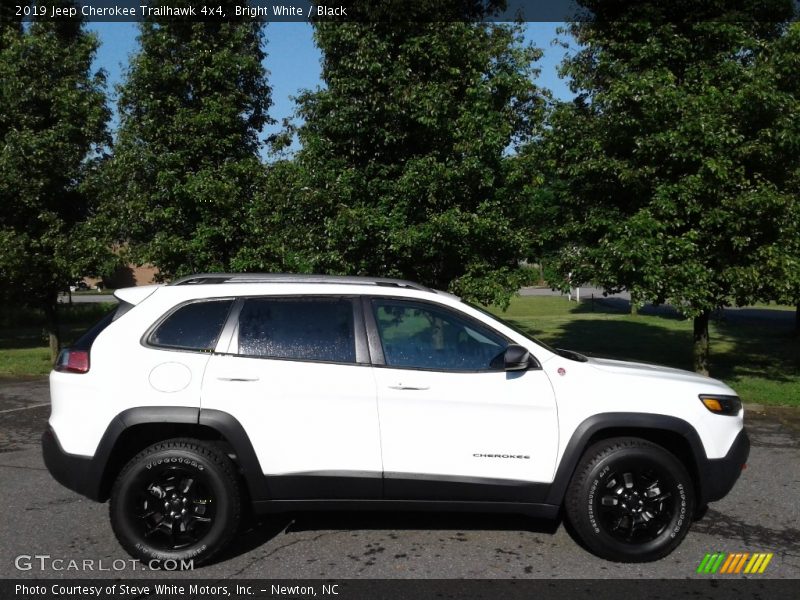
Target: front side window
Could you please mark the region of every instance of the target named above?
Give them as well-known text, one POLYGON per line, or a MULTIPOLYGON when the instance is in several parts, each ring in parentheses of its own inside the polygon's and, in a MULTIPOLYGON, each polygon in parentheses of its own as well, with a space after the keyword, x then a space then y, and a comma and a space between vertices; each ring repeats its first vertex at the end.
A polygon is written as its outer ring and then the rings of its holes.
POLYGON ((383 349, 385 361, 388 366, 453 371, 481 371, 494 369, 508 344, 504 338, 495 332, 455 313, 446 309, 399 300, 373 300, 374 312, 383 349))
POLYGON ((258 357, 350 363, 356 363, 353 309, 352 300, 339 298, 257 298, 246 300, 240 313, 238 327, 238 348, 241 355, 258 357))
POLYGON ((213 351, 232 304, 232 299, 195 302, 180 307, 167 317, 155 330, 150 336, 148 341, 151 345, 169 348, 202 351, 213 351))

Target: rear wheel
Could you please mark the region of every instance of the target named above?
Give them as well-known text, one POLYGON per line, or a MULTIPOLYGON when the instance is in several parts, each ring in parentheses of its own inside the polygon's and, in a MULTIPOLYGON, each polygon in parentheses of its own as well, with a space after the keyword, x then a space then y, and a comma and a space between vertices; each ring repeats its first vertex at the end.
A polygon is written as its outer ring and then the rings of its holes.
POLYGON ((623 562, 643 562, 655 560, 667 555, 678 546, 688 531, 694 511, 694 489, 688 471, 675 456, 659 446, 639 438, 615 438, 602 441, 590 447, 582 457, 567 491, 566 502, 566 515, 578 536, 592 552, 606 559, 623 562))
POLYGON ((208 443, 192 439, 174 439, 155 444, 144 450, 128 463, 118 477, 111 492, 110 513, 112 527, 120 543, 130 554, 154 567, 159 565, 158 561, 175 560, 181 568, 181 561, 192 561, 193 567, 203 564, 228 543, 237 530, 241 512, 240 486, 231 461, 224 453, 208 443))

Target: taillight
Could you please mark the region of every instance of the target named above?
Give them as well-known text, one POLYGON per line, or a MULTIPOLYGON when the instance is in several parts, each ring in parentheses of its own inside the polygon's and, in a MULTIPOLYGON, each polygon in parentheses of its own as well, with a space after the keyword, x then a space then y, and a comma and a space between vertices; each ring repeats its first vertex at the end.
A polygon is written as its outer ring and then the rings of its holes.
POLYGON ((89 371, 89 352, 85 350, 65 349, 60 352, 54 368, 58 372, 85 373, 89 371))

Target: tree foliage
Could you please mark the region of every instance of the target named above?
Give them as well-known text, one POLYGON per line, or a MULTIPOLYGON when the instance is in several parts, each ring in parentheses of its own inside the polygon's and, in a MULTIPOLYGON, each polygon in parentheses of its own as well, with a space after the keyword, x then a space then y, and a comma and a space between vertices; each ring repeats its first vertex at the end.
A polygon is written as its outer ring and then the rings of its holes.
POLYGON ((669 302, 695 321, 695 368, 704 373, 708 367, 708 315, 718 307, 770 299, 798 265, 787 245, 797 230, 796 166, 798 162, 797 99, 793 75, 775 52, 787 39, 786 24, 792 12, 791 2, 780 0, 765 2, 582 2, 594 16, 568 28, 582 48, 562 65, 578 96, 573 102, 561 104, 553 111, 543 145, 528 152, 528 165, 535 159, 552 182, 553 202, 541 202, 538 211, 555 225, 540 237, 544 245, 558 249, 559 271, 579 282, 594 282, 610 290, 628 289, 639 301, 669 302))
MULTIPOLYGON (((4 298, 36 304, 47 309, 52 334, 56 336, 55 305, 58 292, 64 290, 70 281, 91 271, 94 261, 105 253, 105 246, 86 224, 93 210, 93 200, 86 195, 83 183, 101 149, 108 141, 106 122, 109 117, 104 90, 105 80, 102 72, 93 73, 90 67, 98 45, 97 37, 85 31, 81 21, 53 21, 42 19, 23 29, 18 21, 4 17, 0 24, 0 185, 0 277, 4 298)), ((58 342, 53 338, 50 344, 55 348, 58 342)))
MULTIPOLYGON (((134 262, 155 264, 163 277, 211 270, 230 271, 236 254, 242 246, 242 220, 259 187, 263 172, 259 154, 259 134, 270 120, 267 112, 272 98, 262 63, 265 58, 263 28, 259 21, 239 20, 199 22, 173 20, 161 23, 149 19, 140 23, 140 52, 134 56, 119 94, 120 125, 113 158, 105 175, 112 193, 107 197, 107 212, 111 222, 120 225, 115 231, 119 242, 128 247, 134 262)), ((232 15, 235 1, 218 2, 232 15)))
MULTIPOLYGON (((519 27, 459 21, 440 23, 376 20, 365 23, 315 23, 315 39, 323 53, 322 76, 324 88, 302 94, 299 103, 301 148, 293 161, 272 165, 279 173, 263 213, 280 214, 283 242, 254 249, 252 259, 257 264, 268 264, 286 256, 290 267, 323 272, 407 277, 481 301, 505 303, 528 275, 519 265, 527 241, 515 225, 518 207, 503 196, 507 170, 507 148, 526 139, 542 114, 541 94, 532 82, 539 51, 523 45, 519 27), (281 192, 280 181, 289 183, 281 192)), ((421 2, 411 2, 406 9, 420 8, 421 2)))
POLYGON ((776 255, 768 264, 770 272, 760 278, 762 298, 798 306, 796 332, 800 335, 800 76, 800 22, 795 21, 787 29, 784 35, 771 47, 768 55, 759 66, 762 78, 769 82, 775 92, 769 96, 767 107, 775 114, 774 127, 765 138, 762 147, 764 165, 770 169, 770 177, 793 202, 787 202, 786 211, 779 223, 780 240, 776 245, 776 255))

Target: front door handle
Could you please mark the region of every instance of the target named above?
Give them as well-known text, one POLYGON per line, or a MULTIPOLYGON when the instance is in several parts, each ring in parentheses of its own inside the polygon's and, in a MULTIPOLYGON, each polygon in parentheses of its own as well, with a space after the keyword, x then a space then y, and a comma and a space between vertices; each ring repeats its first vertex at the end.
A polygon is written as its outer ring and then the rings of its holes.
POLYGON ((391 385, 389 389, 400 390, 415 390, 419 391, 426 390, 430 389, 430 386, 416 386, 410 385, 398 384, 396 385, 391 385))
POLYGON ((259 381, 259 377, 251 377, 253 378, 245 377, 217 377, 217 379, 221 381, 236 382, 254 382, 259 381))

